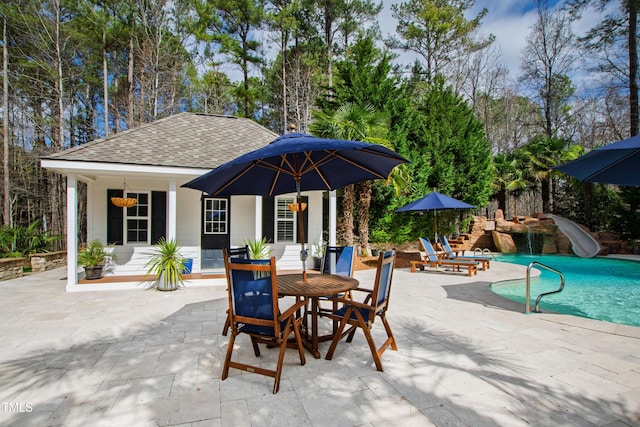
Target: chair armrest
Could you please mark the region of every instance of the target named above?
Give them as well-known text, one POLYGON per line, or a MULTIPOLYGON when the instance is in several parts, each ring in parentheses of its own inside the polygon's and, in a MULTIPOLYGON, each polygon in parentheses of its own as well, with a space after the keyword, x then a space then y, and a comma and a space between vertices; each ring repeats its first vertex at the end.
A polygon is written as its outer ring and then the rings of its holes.
POLYGON ((281 321, 285 320, 289 317, 290 317, 298 310, 303 307, 307 304, 307 300, 301 300, 290 307, 283 313, 279 314, 278 320, 281 321))
MULTIPOLYGON (((366 301, 361 303, 356 301, 351 300, 342 298, 338 298, 334 300, 343 304, 366 309, 370 310, 374 310, 376 307, 366 303, 366 301)), ((366 299, 370 299, 370 295, 369 297, 366 299)))

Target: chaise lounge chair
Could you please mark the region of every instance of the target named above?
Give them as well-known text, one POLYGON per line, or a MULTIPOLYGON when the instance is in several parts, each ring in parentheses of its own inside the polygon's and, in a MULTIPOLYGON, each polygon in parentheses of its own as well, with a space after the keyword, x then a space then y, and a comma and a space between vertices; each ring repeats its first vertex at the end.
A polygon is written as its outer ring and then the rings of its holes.
POLYGON ((428 238, 419 238, 426 253, 422 261, 411 261, 411 271, 415 273, 416 267, 423 269, 425 265, 434 268, 438 268, 438 266, 447 266, 451 267, 453 271, 460 271, 463 267, 467 269, 467 274, 470 278, 473 275, 477 275, 477 270, 480 263, 476 261, 466 260, 459 260, 443 258, 438 255, 433 247, 433 246, 428 238))
POLYGON ((445 254, 446 259, 464 260, 471 261, 476 261, 482 263, 482 269, 483 271, 490 268, 490 262, 491 258, 482 256, 471 256, 459 255, 453 251, 450 245, 446 236, 440 236, 439 239, 445 254))

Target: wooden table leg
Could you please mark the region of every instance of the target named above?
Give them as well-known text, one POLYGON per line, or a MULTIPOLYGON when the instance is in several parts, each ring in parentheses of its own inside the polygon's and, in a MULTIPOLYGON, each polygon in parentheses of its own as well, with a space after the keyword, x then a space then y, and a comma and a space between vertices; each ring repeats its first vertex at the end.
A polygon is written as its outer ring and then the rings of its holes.
POLYGON ((318 344, 318 309, 319 303, 318 298, 313 297, 315 298, 311 298, 311 302, 312 312, 311 314, 312 318, 312 339, 311 344, 312 346, 311 351, 315 358, 320 358, 320 353, 318 349, 319 345, 318 344))

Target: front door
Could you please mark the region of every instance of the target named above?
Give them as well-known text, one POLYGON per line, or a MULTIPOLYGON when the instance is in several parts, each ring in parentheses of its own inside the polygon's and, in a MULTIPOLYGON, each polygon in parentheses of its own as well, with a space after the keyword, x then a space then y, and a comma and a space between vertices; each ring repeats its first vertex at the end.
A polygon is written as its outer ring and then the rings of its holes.
POLYGON ((202 222, 201 245, 201 267, 203 270, 224 268, 224 263, 222 250, 229 247, 230 243, 229 227, 230 213, 230 202, 229 198, 202 198, 202 222))

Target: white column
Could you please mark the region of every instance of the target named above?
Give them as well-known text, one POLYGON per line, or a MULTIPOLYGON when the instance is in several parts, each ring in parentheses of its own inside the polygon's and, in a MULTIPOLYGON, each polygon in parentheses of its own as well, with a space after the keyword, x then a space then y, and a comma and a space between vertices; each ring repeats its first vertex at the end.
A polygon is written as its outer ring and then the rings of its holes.
POLYGON ((167 240, 177 238, 177 188, 176 181, 172 179, 169 184, 169 189, 168 212, 168 221, 167 240))
MULTIPOLYGON (((86 239, 87 243, 95 238, 94 229, 94 222, 93 218, 95 209, 94 210, 93 199, 94 199, 93 194, 93 181, 87 181, 86 198, 87 196, 86 207, 86 214, 87 232, 87 236, 82 236, 86 239)), ((109 200, 107 203, 111 203, 109 200)), ((110 242, 106 242, 107 244, 110 242)))
POLYGON ((329 192, 329 240, 328 244, 331 246, 335 246, 337 243, 337 194, 335 190, 329 192))
POLYGON ((67 230, 66 242, 67 250, 67 291, 73 290, 77 286, 78 280, 77 270, 78 258, 77 248, 78 246, 78 228, 77 219, 78 215, 77 186, 77 179, 75 175, 68 175, 66 180, 67 184, 66 190, 67 192, 66 208, 67 212, 67 222, 66 226, 67 230))
POLYGON ((262 200, 263 200, 261 196, 255 196, 255 223, 254 227, 255 233, 254 240, 261 240, 263 236, 262 223, 262 213, 263 205, 262 200))

